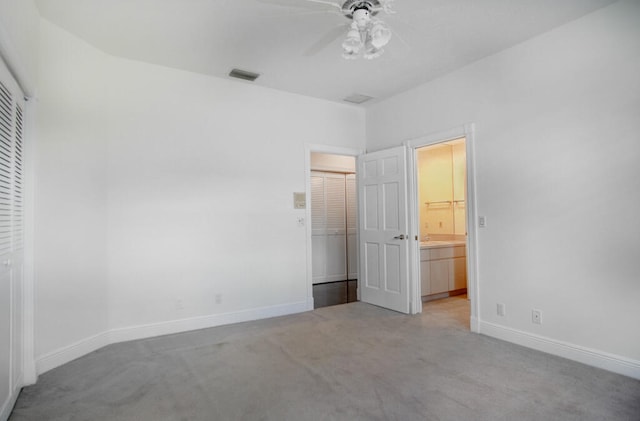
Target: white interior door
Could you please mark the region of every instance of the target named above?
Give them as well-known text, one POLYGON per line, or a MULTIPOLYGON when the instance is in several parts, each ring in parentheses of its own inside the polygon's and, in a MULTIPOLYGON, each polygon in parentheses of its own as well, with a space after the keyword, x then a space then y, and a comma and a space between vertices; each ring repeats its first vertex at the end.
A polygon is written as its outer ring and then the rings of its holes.
POLYGON ((359 156, 358 161, 359 225, 360 229, 360 280, 359 284, 362 301, 404 313, 410 313, 410 301, 408 270, 409 254, 407 202, 406 148, 402 146, 359 156))

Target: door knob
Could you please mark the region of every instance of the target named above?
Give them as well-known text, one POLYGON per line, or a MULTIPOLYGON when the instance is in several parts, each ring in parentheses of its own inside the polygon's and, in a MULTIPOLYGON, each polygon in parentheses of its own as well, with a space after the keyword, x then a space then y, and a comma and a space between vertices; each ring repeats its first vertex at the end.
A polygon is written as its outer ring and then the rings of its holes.
POLYGON ((405 239, 405 235, 404 234, 400 234, 402 235, 396 236, 392 239, 400 240, 404 240, 405 239))

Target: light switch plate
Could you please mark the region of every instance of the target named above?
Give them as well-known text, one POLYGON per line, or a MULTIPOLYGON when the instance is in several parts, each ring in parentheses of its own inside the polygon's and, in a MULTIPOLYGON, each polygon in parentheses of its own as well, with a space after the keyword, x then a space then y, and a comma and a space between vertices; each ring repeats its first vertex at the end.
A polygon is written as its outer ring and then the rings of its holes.
POLYGON ((305 209, 306 207, 306 194, 303 192, 295 192, 293 193, 294 199, 294 209, 305 209))

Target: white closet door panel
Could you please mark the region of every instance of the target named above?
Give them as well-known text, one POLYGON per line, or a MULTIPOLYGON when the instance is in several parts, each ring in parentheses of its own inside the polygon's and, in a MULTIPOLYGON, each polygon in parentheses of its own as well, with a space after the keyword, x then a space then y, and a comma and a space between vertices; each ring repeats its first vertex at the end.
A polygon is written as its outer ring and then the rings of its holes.
POLYGON ((312 271, 313 283, 324 282, 326 277, 327 257, 327 235, 312 235, 312 271))
POLYGON ((343 233, 342 235, 327 235, 327 271, 326 273, 327 281, 347 280, 346 243, 346 237, 343 233))
POLYGON ((344 174, 329 173, 312 171, 311 176, 312 240, 312 271, 313 283, 329 282, 347 279, 346 230, 346 187, 344 174))
POLYGON ((10 253, 11 251, 12 219, 12 191, 13 155, 14 119, 13 96, 7 87, 0 81, 0 257, 10 253))
POLYGON ((326 209, 324 185, 324 175, 321 173, 312 172, 311 177, 311 202, 312 232, 315 234, 324 234, 326 230, 326 209))
POLYGON ((346 209, 347 225, 347 229, 349 233, 355 233, 357 230, 357 190, 355 174, 347 174, 345 179, 346 187, 346 209))
POLYGON ((326 276, 327 255, 326 250, 326 211, 325 188, 325 177, 324 173, 318 172, 311 172, 311 195, 312 225, 312 277, 313 283, 325 282, 326 276))
POLYGON ((23 256, 23 157, 22 152, 23 130, 23 95, 4 64, 0 59, 0 414, 5 414, 9 410, 6 405, 17 395, 22 385, 23 327, 23 272, 22 268, 23 256))
POLYGON ((346 209, 345 186, 345 176, 342 174, 327 174, 325 180, 325 193, 327 225, 328 234, 344 234, 346 229, 346 209))
POLYGON ((12 215, 12 247, 13 251, 22 251, 24 246, 23 193, 23 113, 20 104, 16 105, 15 126, 15 132, 13 154, 13 168, 12 215))
POLYGON ((358 279, 358 259, 359 259, 357 246, 357 195, 356 174, 347 174, 345 179, 346 187, 346 207, 347 229, 347 247, 348 269, 348 279, 358 279))
MULTIPOLYGON (((12 185, 11 181, 12 163, 13 113, 13 96, 7 87, 2 83, 3 77, 0 82, 0 411, 7 410, 3 407, 9 400, 12 394, 12 382, 11 349, 12 345, 11 334, 12 307, 11 272, 9 266, 1 263, 10 259, 11 255, 11 234, 12 230, 11 203, 12 185)), ((4 64, 0 60, 0 65, 4 64)), ((1 66, 0 70, 5 70, 1 66)), ((1 72, 0 76, 4 76, 1 72)))
POLYGON ((347 234, 347 247, 348 269, 348 279, 353 280, 358 279, 358 263, 357 240, 357 234, 347 234))
POLYGON ((11 272, 3 269, 0 273, 0 407, 8 400, 12 392, 11 365, 11 342, 9 339, 11 336, 11 292, 10 288, 11 282, 11 272))
POLYGON ((23 345, 23 310, 22 306, 23 294, 23 263, 21 257, 15 255, 11 262, 12 268, 11 280, 12 298, 12 339, 11 343, 12 353, 12 377, 11 375, 13 389, 22 385, 22 381, 23 353, 22 349, 23 345))

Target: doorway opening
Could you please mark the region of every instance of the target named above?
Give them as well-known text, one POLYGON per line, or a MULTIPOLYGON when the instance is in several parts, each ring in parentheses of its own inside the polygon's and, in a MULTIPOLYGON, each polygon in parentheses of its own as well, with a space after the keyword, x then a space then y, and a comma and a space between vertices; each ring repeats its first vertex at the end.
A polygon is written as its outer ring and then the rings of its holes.
POLYGON ((311 152, 310 157, 311 256, 312 266, 312 289, 314 308, 318 308, 357 301, 358 260, 357 229, 357 214, 356 161, 354 156, 348 156, 317 152, 311 152))
MULTIPOLYGON (((414 198, 414 227, 419 246, 416 251, 417 258, 415 266, 419 288, 419 298, 424 312, 444 314, 459 321, 464 327, 475 331, 473 305, 473 295, 469 291, 475 291, 473 266, 471 257, 475 252, 469 230, 474 213, 469 198, 470 163, 468 134, 464 132, 456 136, 436 137, 412 142, 413 150, 415 179, 414 198)), ((472 227, 472 237, 476 237, 472 227)))

